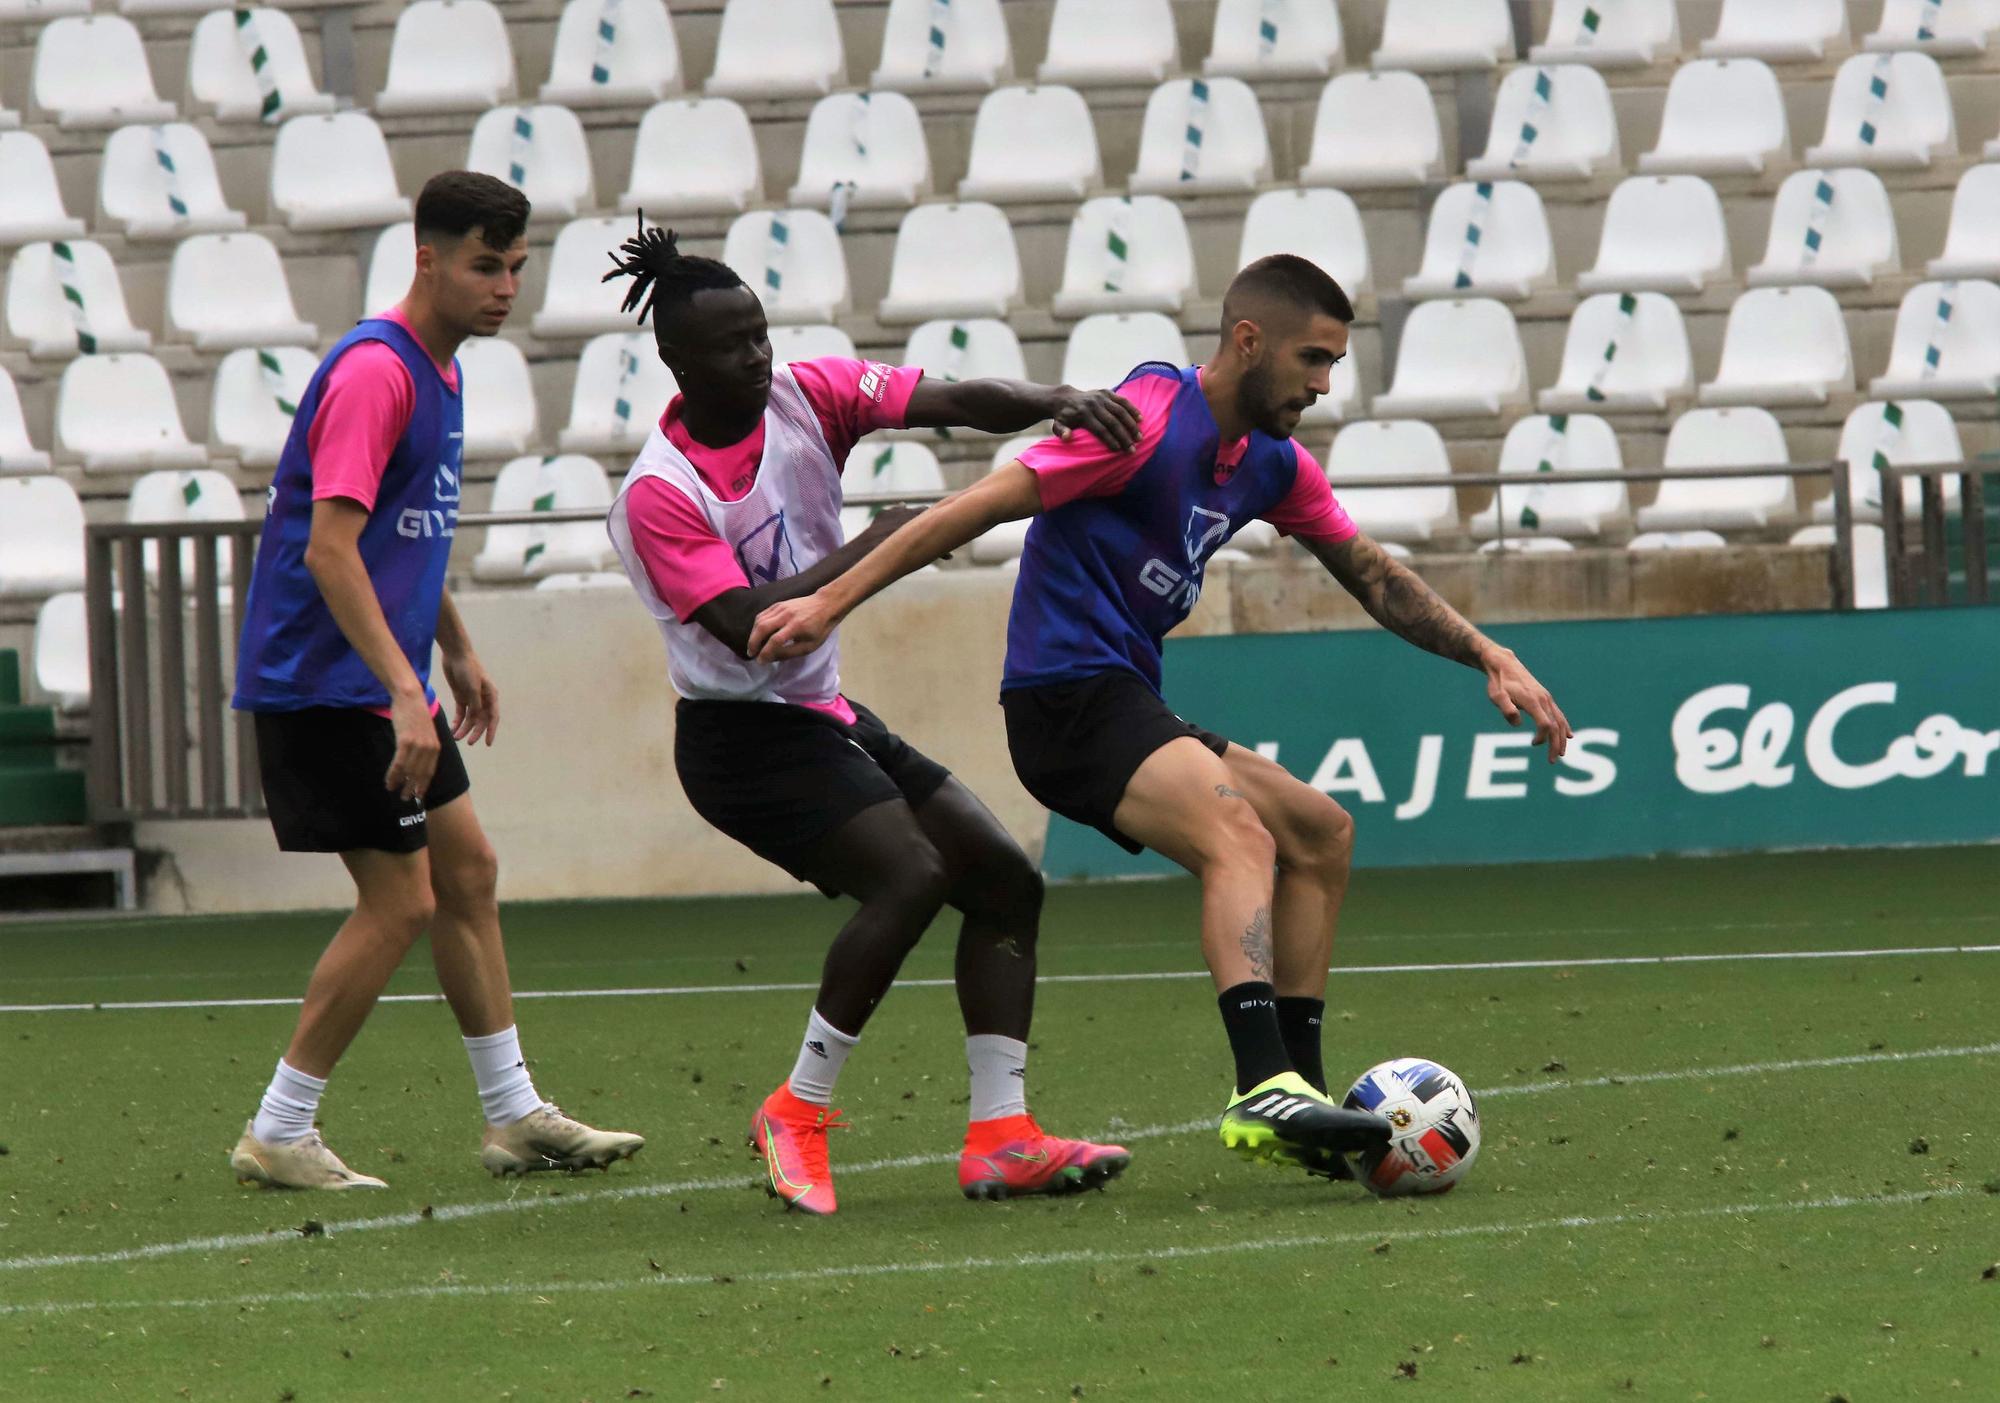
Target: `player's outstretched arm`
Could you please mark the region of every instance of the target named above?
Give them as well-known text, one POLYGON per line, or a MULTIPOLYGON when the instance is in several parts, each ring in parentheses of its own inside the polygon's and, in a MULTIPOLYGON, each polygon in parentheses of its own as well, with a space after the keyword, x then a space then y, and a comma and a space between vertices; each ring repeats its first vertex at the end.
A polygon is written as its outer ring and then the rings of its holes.
POLYGON ((964 427, 992 433, 1017 433, 1045 420, 1053 421, 1057 435, 1066 438, 1072 431, 1088 430, 1117 452, 1128 451, 1138 440, 1141 416, 1131 403, 1111 390, 1083 391, 1066 386, 1049 386, 996 378, 950 381, 925 378, 914 389, 905 412, 906 427, 964 427))
POLYGON ((1301 542, 1379 624, 1419 647, 1485 672, 1489 698, 1511 725, 1518 725, 1523 710, 1535 721, 1535 744, 1548 743, 1551 764, 1564 755, 1572 729, 1552 697, 1512 652, 1483 635, 1413 572, 1395 560, 1363 533, 1336 543, 1301 538, 1301 542))
POLYGON ((875 517, 864 531, 838 549, 797 574, 753 587, 746 586, 728 590, 692 612, 690 619, 744 658, 752 656, 750 641, 753 626, 760 613, 775 603, 808 595, 834 579, 892 536, 897 529, 920 514, 922 508, 888 507, 875 517))

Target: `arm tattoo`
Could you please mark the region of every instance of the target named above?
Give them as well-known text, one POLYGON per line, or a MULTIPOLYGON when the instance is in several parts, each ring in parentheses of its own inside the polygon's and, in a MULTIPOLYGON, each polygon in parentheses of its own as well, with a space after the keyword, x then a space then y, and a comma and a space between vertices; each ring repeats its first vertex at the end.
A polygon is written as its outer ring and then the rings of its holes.
POLYGON ((1481 634, 1417 575, 1391 557, 1363 534, 1337 544, 1307 543, 1329 571, 1379 624, 1417 646, 1472 667, 1480 667, 1485 640, 1481 634))
POLYGON ((1273 976, 1273 949, 1269 907, 1260 906, 1255 912, 1241 939, 1241 949, 1250 963, 1252 979, 1269 982, 1273 976))

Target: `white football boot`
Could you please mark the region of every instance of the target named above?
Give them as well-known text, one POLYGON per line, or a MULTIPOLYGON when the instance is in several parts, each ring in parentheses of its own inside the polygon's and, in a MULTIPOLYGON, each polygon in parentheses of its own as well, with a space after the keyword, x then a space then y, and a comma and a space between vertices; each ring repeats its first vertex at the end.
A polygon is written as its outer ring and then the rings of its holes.
POLYGON ((316 1129, 299 1140, 271 1144, 258 1140, 253 1133, 253 1122, 246 1122, 244 1132, 230 1155, 230 1164, 240 1183, 282 1188, 335 1190, 388 1187, 383 1180, 351 1171, 324 1143, 316 1129))
POLYGON ((521 1119, 504 1126, 487 1124, 480 1154, 481 1164, 498 1178, 545 1170, 577 1171, 592 1168, 607 1169, 612 1162, 629 1158, 645 1145, 644 1137, 631 1133, 599 1130, 565 1116, 557 1106, 547 1102, 521 1119))

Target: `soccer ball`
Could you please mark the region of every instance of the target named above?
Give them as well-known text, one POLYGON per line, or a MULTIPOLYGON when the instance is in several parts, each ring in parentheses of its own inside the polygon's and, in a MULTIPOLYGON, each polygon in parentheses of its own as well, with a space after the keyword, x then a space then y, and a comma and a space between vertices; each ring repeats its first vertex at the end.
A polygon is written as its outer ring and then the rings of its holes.
POLYGON ((1357 1079, 1343 1101, 1344 1107, 1381 1113, 1392 1127, 1388 1146, 1358 1155, 1357 1173, 1368 1190, 1382 1197, 1442 1193, 1452 1188, 1473 1164, 1482 1141, 1476 1100, 1454 1072, 1423 1058, 1401 1058, 1375 1065, 1357 1079))

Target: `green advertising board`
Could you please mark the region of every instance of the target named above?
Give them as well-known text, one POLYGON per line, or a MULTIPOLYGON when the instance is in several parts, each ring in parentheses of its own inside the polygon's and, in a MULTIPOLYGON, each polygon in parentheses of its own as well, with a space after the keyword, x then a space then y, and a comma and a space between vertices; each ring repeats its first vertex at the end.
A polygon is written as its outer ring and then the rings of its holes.
MULTIPOLYGON (((1530 723, 1511 730, 1486 699, 1482 675, 1423 652, 1380 630, 1170 640, 1165 653, 1165 697, 1180 715, 1271 757, 1351 810, 1357 822, 1357 866, 1448 865, 1761 849, 1966 843, 2000 838, 2000 609, 1927 611, 1764 615, 1523 625, 1490 629, 1549 686, 1577 733, 1567 758, 1553 767, 1531 743, 1530 723)), ((1151 853, 1132 858, 1094 831, 1052 816, 1043 867, 1054 878, 1138 875, 1178 870, 1151 853)))

